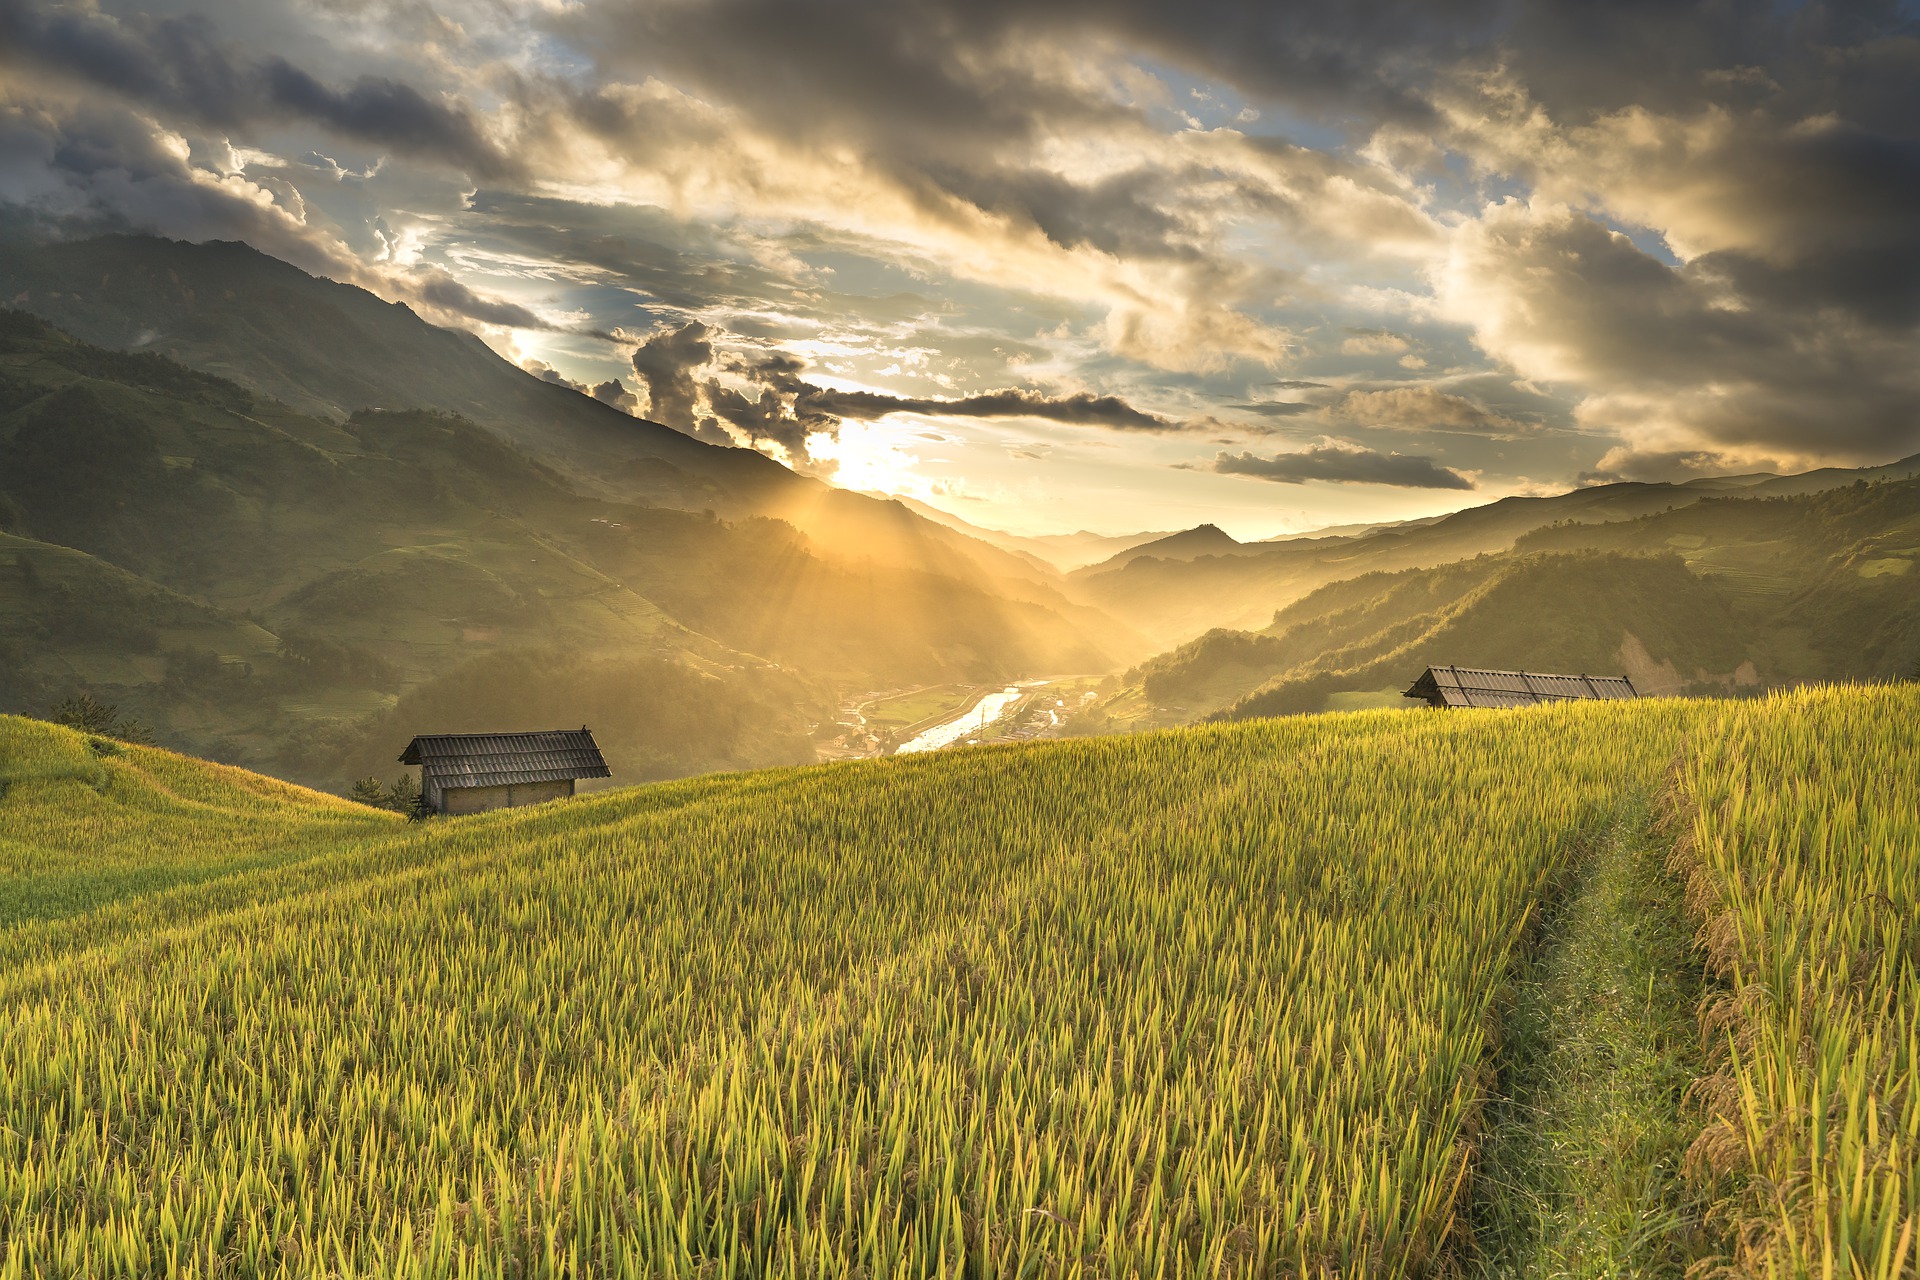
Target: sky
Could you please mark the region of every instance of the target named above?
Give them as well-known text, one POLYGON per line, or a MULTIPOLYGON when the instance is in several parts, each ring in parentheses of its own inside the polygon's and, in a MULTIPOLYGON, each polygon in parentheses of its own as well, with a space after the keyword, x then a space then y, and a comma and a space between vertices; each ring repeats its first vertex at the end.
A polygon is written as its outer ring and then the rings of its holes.
POLYGON ((472 330, 526 369, 700 438, 758 448, 838 485, 924 500, 976 524, 1020 533, 1157 531, 1213 522, 1241 539, 1424 514, 1585 484, 1878 463, 1920 452, 1920 9, 1913 3, 1805 4, 1667 0, 1362 0, 1312 5, 1253 0, 263 0, 0 0, 0 204, 62 235, 131 228, 189 240, 233 239, 472 330))

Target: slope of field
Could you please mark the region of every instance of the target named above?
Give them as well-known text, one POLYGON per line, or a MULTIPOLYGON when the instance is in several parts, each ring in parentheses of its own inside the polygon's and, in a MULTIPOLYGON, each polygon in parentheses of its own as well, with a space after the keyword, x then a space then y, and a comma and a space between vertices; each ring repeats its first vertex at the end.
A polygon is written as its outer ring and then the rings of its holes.
POLYGON ((22 924, 80 916, 106 904, 198 882, 385 835, 402 825, 399 817, 242 770, 95 737, 34 720, 0 717, 0 927, 0 934, 17 943, 22 924))
POLYGON ((1732 1047, 1723 1099, 1766 1102, 1713 1119, 1697 1147, 1714 1212, 1678 1236, 1689 1260, 1733 1253, 1875 1277, 1902 1275, 1916 1205, 1914 863, 1916 689, 1813 691, 1741 705, 1664 701, 1492 713, 1333 716, 695 780, 414 827, 142 748, 102 756, 76 734, 0 719, 10 885, 95 860, 131 879, 161 843, 199 879, 96 896, 93 910, 17 908, 0 942, 0 1209, 11 1267, 40 1275, 869 1274, 1503 1274, 1495 1236, 1477 1236, 1477 1134, 1500 1075, 1500 1022, 1547 905, 1594 867, 1595 844, 1643 809, 1676 757, 1668 808, 1691 818, 1692 896, 1739 1015, 1709 1014, 1708 1037, 1732 1047), (1776 992, 1840 992, 1830 1003, 1751 997, 1758 975, 1776 992), (1750 778, 1798 775, 1756 808, 1750 778), (1805 1026, 1823 1047, 1811 1062, 1791 1049, 1805 1026))

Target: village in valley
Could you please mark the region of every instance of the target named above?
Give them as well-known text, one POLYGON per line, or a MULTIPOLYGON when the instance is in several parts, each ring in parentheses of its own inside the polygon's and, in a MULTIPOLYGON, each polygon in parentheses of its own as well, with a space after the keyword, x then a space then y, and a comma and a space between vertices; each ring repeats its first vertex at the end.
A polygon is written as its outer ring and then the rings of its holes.
POLYGON ((864 759, 950 746, 1029 741, 1066 736, 1075 732, 1074 723, 1097 701, 1101 676, 1068 676, 1013 684, 952 684, 867 692, 842 702, 835 720, 822 722, 814 728, 815 749, 822 760, 864 759))

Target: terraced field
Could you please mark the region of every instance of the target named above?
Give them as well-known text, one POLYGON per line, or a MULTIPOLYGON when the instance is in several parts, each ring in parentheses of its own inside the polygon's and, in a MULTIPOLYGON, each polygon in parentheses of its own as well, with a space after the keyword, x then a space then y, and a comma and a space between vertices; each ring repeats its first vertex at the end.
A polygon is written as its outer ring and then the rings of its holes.
POLYGON ((412 825, 250 775, 6 718, 0 732, 0 1276, 1662 1275, 1696 1264, 1753 1275, 1909 1276, 1915 1266, 1920 909, 1920 689, 1834 688, 1739 704, 1657 700, 1500 713, 1366 712, 695 779, 508 812, 412 825))

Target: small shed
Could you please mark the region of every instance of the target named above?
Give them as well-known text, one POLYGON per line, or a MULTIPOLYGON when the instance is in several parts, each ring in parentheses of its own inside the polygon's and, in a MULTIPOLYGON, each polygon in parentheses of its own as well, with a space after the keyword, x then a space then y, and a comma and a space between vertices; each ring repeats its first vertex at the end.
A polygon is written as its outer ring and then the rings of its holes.
POLYGON ((1434 707, 1514 707, 1573 700, 1608 700, 1637 698, 1638 694, 1627 677, 1550 674, 1439 666, 1428 668, 1402 696, 1422 699, 1434 707))
POLYGON ((399 762, 420 767, 422 802, 431 811, 448 814, 465 814, 573 796, 577 779, 612 776, 591 732, 584 725, 581 729, 510 733, 425 735, 413 738, 399 762))

